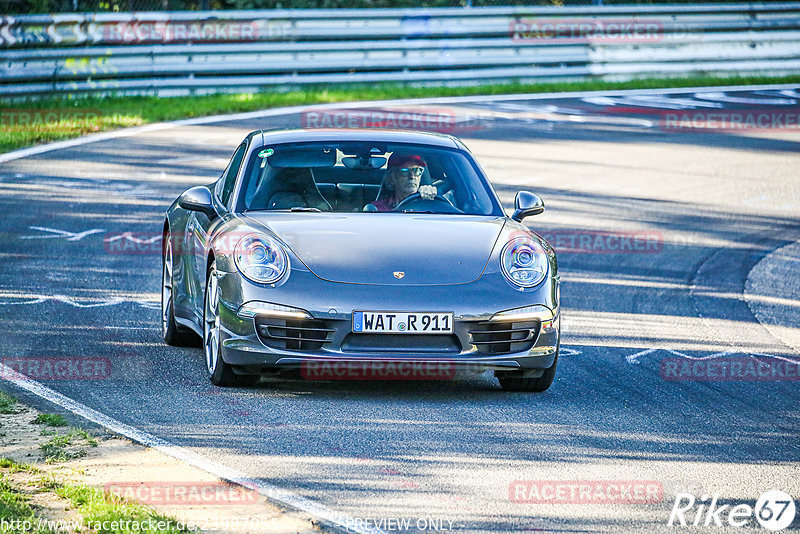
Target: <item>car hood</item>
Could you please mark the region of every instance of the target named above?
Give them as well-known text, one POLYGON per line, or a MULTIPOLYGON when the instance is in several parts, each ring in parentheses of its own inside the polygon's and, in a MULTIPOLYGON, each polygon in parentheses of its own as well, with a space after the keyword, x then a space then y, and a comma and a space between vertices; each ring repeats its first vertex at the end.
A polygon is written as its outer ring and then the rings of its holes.
POLYGON ((318 277, 330 281, 345 283, 403 285, 435 285, 468 283, 478 279, 482 274, 505 222, 503 217, 455 215, 373 213, 336 214, 322 213, 248 212, 245 216, 251 226, 263 226, 288 245, 297 257, 318 277))

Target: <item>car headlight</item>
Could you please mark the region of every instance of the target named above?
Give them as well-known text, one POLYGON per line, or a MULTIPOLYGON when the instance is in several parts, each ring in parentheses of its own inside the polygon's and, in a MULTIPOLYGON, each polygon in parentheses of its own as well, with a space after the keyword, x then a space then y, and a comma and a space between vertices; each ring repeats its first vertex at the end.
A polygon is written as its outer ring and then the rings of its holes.
POLYGON ((524 237, 519 237, 508 242, 503 248, 500 259, 502 272, 509 282, 523 288, 532 287, 540 283, 548 273, 549 265, 548 258, 542 246, 532 238, 524 237))
POLYGON ((274 239, 265 235, 252 234, 242 237, 238 242, 234 251, 234 258, 236 266, 245 277, 257 283, 269 284, 277 281, 282 278, 289 268, 289 262, 287 254, 278 242, 274 239))

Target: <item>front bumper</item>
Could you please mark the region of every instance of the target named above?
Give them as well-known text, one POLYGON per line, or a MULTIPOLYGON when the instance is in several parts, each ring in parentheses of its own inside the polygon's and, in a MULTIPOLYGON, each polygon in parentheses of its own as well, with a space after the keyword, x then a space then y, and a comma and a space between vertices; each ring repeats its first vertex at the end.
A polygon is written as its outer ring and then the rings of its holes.
POLYGON ((366 362, 409 362, 429 365, 445 363, 452 368, 507 371, 551 368, 556 357, 560 336, 557 280, 549 279, 534 291, 517 292, 481 280, 457 286, 431 286, 412 290, 401 286, 376 286, 349 284, 346 292, 342 292, 342 284, 322 281, 310 273, 292 272, 296 292, 289 284, 273 289, 254 286, 235 273, 222 273, 220 280, 221 289, 222 357, 226 363, 253 372, 258 370, 296 369, 308 362, 350 362, 354 364, 366 362), (453 311, 455 320, 453 334, 356 334, 352 332, 352 310, 388 309, 416 311, 453 311), (265 313, 246 318, 236 315, 243 303, 253 301, 270 302, 304 310, 308 315, 302 318, 265 313), (528 316, 497 320, 496 314, 501 311, 533 306, 545 313, 537 317, 528 316))

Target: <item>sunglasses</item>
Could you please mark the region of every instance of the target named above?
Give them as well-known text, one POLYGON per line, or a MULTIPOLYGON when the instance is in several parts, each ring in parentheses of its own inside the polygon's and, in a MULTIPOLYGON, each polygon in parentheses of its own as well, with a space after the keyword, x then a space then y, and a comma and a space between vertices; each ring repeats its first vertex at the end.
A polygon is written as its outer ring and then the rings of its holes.
POLYGON ((424 172, 424 168, 422 167, 415 167, 409 168, 405 167, 407 168, 401 168, 397 169, 400 173, 407 174, 411 173, 415 176, 421 176, 424 172))

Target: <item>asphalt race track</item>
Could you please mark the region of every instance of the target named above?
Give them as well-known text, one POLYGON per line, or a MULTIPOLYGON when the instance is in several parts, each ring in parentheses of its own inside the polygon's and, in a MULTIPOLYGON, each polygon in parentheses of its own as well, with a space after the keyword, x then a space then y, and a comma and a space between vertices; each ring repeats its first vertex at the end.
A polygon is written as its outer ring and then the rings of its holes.
MULTIPOLYGON (((314 110, 153 128, 2 162, 0 166, 0 312, 3 364, 26 362, 30 378, 102 414, 269 487, 288 491, 300 508, 332 511, 341 531, 391 531, 390 518, 409 519, 411 531, 509 532, 686 531, 667 524, 677 493, 718 495, 718 503, 755 505, 760 493, 777 488, 800 499, 800 397, 798 380, 800 295, 800 161, 800 87, 540 97, 499 97, 314 110), (551 240, 558 252, 562 279, 563 345, 556 382, 544 395, 505 393, 489 374, 436 382, 322 382, 265 380, 252 389, 218 389, 207 381, 201 349, 168 347, 160 340, 160 234, 164 210, 184 189, 216 179, 239 140, 250 130, 335 124, 343 118, 379 127, 414 119, 463 138, 482 164, 508 208, 519 188, 542 195, 548 210, 525 222, 551 240), (655 498, 556 498, 537 503, 530 490, 547 486, 546 481, 613 481, 659 488, 655 498), (64 379, 30 367, 30 361, 67 357, 89 364, 64 379), (749 377, 745 369, 765 363, 769 374, 749 377)), ((53 412, 53 406, 3 379, 1 387, 53 412)), ((710 527, 703 532, 741 531, 740 527, 710 527)))

